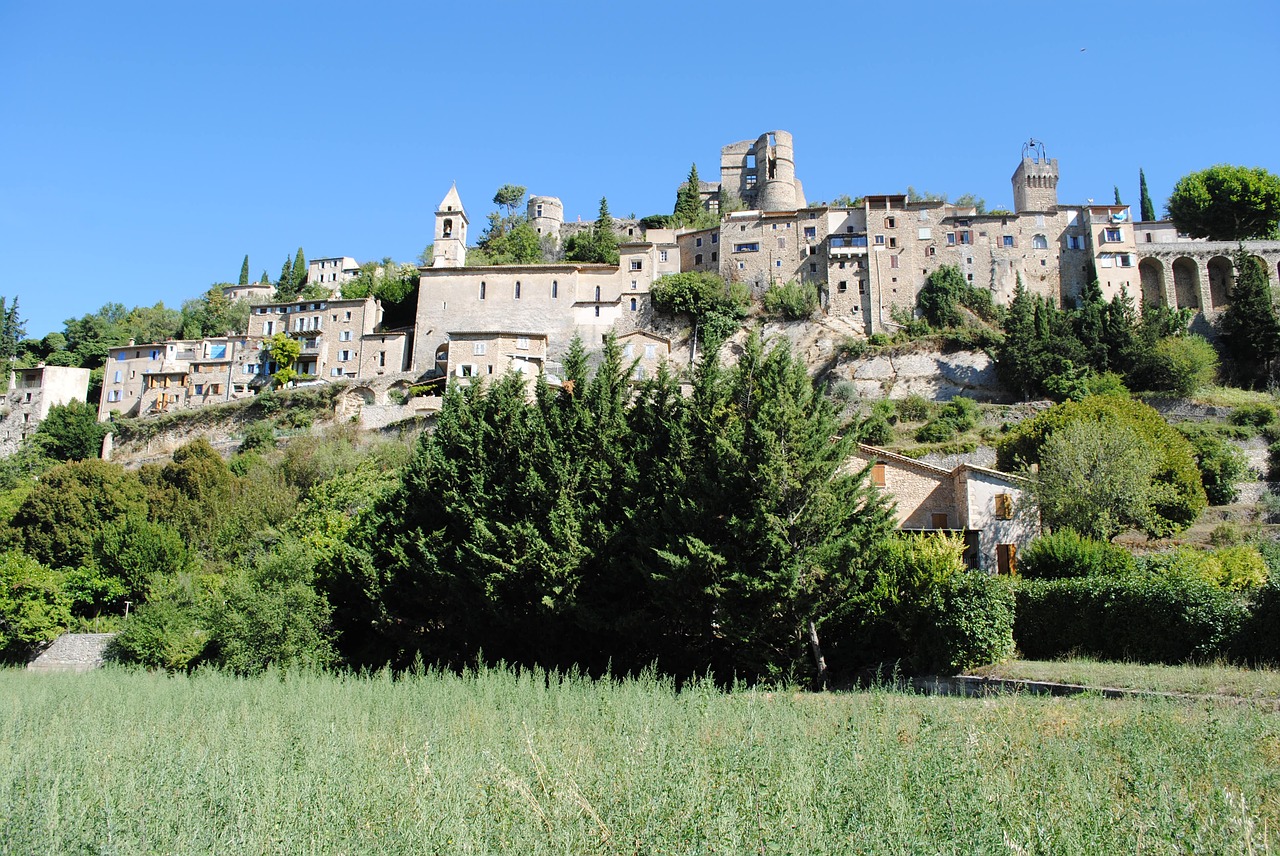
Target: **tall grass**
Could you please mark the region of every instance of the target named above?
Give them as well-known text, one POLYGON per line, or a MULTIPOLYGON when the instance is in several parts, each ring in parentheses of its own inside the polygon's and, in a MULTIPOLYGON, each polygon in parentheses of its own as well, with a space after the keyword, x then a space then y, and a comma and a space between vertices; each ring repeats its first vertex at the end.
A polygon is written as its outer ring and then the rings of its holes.
POLYGON ((934 853, 1265 852, 1280 815, 1280 718, 1244 708, 1145 702, 1015 697, 950 699, 876 691, 846 695, 751 691, 725 693, 705 684, 678 690, 654 677, 615 682, 495 669, 462 675, 388 676, 276 675, 244 680, 209 671, 185 678, 107 670, 81 676, 0 671, 0 853, 934 853))

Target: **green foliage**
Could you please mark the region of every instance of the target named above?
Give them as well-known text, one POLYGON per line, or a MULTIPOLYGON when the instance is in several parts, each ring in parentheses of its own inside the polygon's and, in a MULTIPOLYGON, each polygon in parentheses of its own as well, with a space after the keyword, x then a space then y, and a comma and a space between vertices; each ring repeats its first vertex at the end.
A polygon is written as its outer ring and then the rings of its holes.
POLYGON ((969 283, 956 265, 945 265, 930 273, 917 298, 917 307, 922 316, 932 327, 939 329, 962 327, 967 320, 962 308, 987 321, 995 320, 996 313, 990 290, 978 288, 969 283))
POLYGON ((96 458, 100 455, 103 439, 108 430, 106 425, 98 422, 96 409, 83 402, 72 400, 64 404, 51 407, 45 419, 41 422, 34 435, 34 440, 39 444, 43 455, 58 461, 77 461, 96 458))
POLYGON ((1068 525, 1082 533, 1109 537, 1122 528, 1133 526, 1158 537, 1189 527, 1207 503, 1191 444, 1147 405, 1117 396, 1090 396, 1078 402, 1068 401, 1016 426, 997 442, 997 467, 1007 471, 1020 471, 1039 464, 1040 475, 1034 484, 1042 510, 1051 509, 1046 525, 1068 525), (1053 454, 1046 461, 1044 452, 1049 436, 1071 428, 1050 446, 1053 454), (1088 481, 1083 474, 1087 470, 1095 475, 1088 481))
POLYGON ((914 394, 897 401, 894 406, 899 419, 905 422, 920 422, 928 419, 933 409, 931 403, 922 396, 914 394))
POLYGON ((661 276, 652 286, 651 298, 654 308, 661 312, 687 315, 702 331, 706 348, 713 349, 741 323, 750 304, 748 289, 740 283, 728 283, 716 274, 708 272, 688 272, 661 276))
POLYGON ((248 425, 243 433, 239 451, 243 453, 274 449, 276 447, 275 430, 271 423, 265 420, 258 420, 248 425))
POLYGON ((40 562, 55 567, 75 567, 86 563, 94 556, 94 540, 104 527, 131 514, 146 514, 147 506, 143 488, 137 477, 117 465, 97 460, 86 460, 60 465, 44 474, 22 503, 12 521, 24 551, 40 562))
POLYGON ((973 429, 978 423, 978 409, 973 400, 962 396, 957 396, 941 407, 937 415, 915 432, 915 439, 919 442, 936 443, 948 441, 957 435, 973 429))
POLYGON ((1142 221, 1147 222, 1152 222, 1156 220, 1156 213, 1149 193, 1144 171, 1140 168, 1140 216, 1142 221))
POLYGON ((488 214, 488 225, 477 245, 477 250, 468 257, 468 265, 521 265, 541 263, 544 259, 541 241, 536 229, 532 226, 526 213, 517 213, 526 192, 526 187, 508 184, 498 188, 492 201, 507 213, 495 211, 488 214))
POLYGON ((496 205, 506 209, 508 217, 515 216, 528 189, 524 186, 505 184, 496 191, 492 201, 496 205))
POLYGON ((614 228, 614 223, 608 209, 607 199, 602 196, 597 218, 589 232, 579 233, 573 236, 565 243, 565 260, 587 263, 617 265, 619 261, 618 238, 614 228))
POLYGON ((220 597, 220 581, 193 578, 189 575, 178 575, 165 582, 164 590, 155 592, 152 601, 140 606, 125 624, 114 641, 114 656, 122 661, 167 671, 186 670, 200 663, 210 643, 208 613, 211 603, 220 597))
POLYGON ((296 373, 292 367, 301 354, 302 346, 300 341, 283 332, 279 332, 263 341, 263 348, 277 364, 278 368, 273 377, 278 385, 282 386, 286 385, 296 377, 296 373))
POLYGON ((810 318, 819 305, 819 298, 817 290, 813 285, 795 281, 771 285, 762 296, 762 304, 765 311, 770 314, 775 315, 787 320, 804 320, 810 318))
POLYGON ((120 598, 128 598, 136 604, 147 599, 152 580, 163 576, 183 573, 194 568, 195 559, 180 533, 169 525, 151 522, 141 516, 133 515, 104 526, 96 546, 95 568, 103 574, 119 581, 121 590, 120 598))
MULTIPOLYGON (((224 295, 221 284, 215 284, 199 298, 183 301, 179 329, 180 337, 194 339, 209 336, 224 336, 230 334, 242 334, 247 331, 250 311, 250 305, 246 299, 231 301, 224 295)), ((163 338, 137 337, 138 342, 163 341, 163 338)))
POLYGON ((1169 213, 1179 231, 1194 237, 1220 241, 1234 241, 1275 238, 1280 220, 1280 178, 1264 169, 1222 164, 1184 176, 1176 184, 1167 205, 1169 213))
MULTIPOLYGON (((716 217, 704 207, 701 197, 700 184, 696 163, 691 165, 687 181, 679 187, 677 194, 673 214, 670 218, 669 228, 702 229, 716 226, 716 217)), ((731 192, 723 189, 720 201, 720 209, 722 215, 732 208, 731 192)), ((741 209, 741 199, 738 202, 741 209)))
POLYGON ((22 662, 37 644, 54 640, 71 622, 70 601, 63 589, 60 576, 21 552, 9 551, 0 554, 0 661, 22 662))
POLYGON ((869 553, 891 526, 887 508, 863 476, 840 473, 853 438, 841 439, 829 401, 815 391, 802 363, 781 347, 769 350, 752 338, 734 369, 721 369, 713 354, 703 357, 688 401, 665 370, 642 385, 634 400, 620 350, 611 338, 593 375, 579 343, 563 361, 572 392, 539 386, 533 404, 517 376, 448 392, 435 433, 425 436, 399 487, 360 523, 357 553, 345 555, 322 574, 347 654, 358 662, 406 662, 419 652, 428 661, 462 662, 479 654, 522 662, 576 663, 584 667, 633 668, 657 660, 663 669, 687 675, 708 670, 757 677, 805 667, 797 636, 810 620, 821 625, 867 574, 869 553))
POLYGON ((1034 659, 1049 659, 1074 654, 1113 660, 1171 663, 1226 655, 1250 618, 1248 599, 1196 574, 1142 572, 1117 577, 1101 576, 1051 580, 1024 580, 1018 586, 1014 637, 1024 656, 1034 659))
POLYGON ((243 260, 238 282, 239 286, 244 286, 248 285, 249 279, 249 256, 246 254, 243 260))
POLYGON ((1227 505, 1235 502, 1240 495, 1236 484, 1244 479, 1248 472, 1247 461, 1242 451, 1218 432, 1199 425, 1188 425, 1179 429, 1192 445, 1206 496, 1210 505, 1227 505))
POLYGON ((1268 274, 1259 258, 1250 255, 1241 247, 1235 255, 1236 280, 1230 295, 1230 302, 1219 320, 1222 347, 1232 366, 1232 372, 1237 381, 1251 389, 1265 385, 1271 375, 1272 366, 1280 351, 1280 322, 1274 310, 1268 274))
POLYGON ((1105 541, 1082 536, 1070 529, 1064 529, 1035 538, 1018 557, 1018 574, 1027 579, 1055 579, 1098 576, 1115 577, 1133 572, 1136 568, 1135 560, 1128 550, 1105 541))
POLYGON ((1231 425, 1248 426, 1259 428, 1264 428, 1275 423, 1280 420, 1280 415, 1274 405, 1265 403, 1244 404, 1234 408, 1228 418, 1231 425))
POLYGON ((1152 389, 1169 391, 1181 397, 1189 397, 1215 381, 1218 371, 1218 356, 1212 345, 1201 336, 1189 335, 1161 339, 1156 344, 1149 363, 1148 386, 1152 389))

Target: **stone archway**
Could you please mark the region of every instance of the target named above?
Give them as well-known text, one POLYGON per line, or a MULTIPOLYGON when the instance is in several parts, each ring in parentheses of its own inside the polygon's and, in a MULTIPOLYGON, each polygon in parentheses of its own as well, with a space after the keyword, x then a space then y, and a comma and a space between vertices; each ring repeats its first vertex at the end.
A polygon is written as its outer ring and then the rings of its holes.
POLYGON ((387 400, 392 403, 396 403, 395 398, 400 397, 403 402, 409 400, 409 390, 411 385, 408 381, 402 380, 397 380, 388 387, 387 394, 387 400), (393 396, 392 393, 397 393, 397 396, 393 396))
POLYGON ((1229 301, 1235 278, 1231 260, 1223 256, 1215 256, 1208 261, 1207 267, 1211 308, 1216 309, 1224 307, 1229 301))
POLYGON ((1193 259, 1186 257, 1179 257, 1172 264, 1176 304, 1177 308, 1189 308, 1196 309, 1200 308, 1199 289, 1199 273, 1197 264, 1193 259))
POLYGON ((1165 278, 1164 265, 1160 260, 1153 258, 1144 258, 1138 264, 1141 282, 1141 303, 1143 307, 1150 306, 1166 306, 1165 278))

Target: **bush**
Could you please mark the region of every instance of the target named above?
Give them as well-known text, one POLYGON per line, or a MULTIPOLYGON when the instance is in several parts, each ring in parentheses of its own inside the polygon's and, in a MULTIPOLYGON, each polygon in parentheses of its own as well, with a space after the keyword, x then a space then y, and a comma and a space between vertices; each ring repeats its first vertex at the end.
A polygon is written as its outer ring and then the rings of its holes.
POLYGON ((1256 591, 1250 601, 1250 614, 1233 641, 1228 654, 1234 658, 1257 666, 1280 667, 1280 575, 1273 573, 1267 585, 1256 591))
POLYGON ((1134 571, 1136 564, 1132 555, 1125 549, 1107 542, 1082 536, 1069 529, 1064 529, 1035 539, 1023 550, 1019 563, 1019 573, 1027 579, 1057 579, 1096 576, 1116 577, 1134 571))
POLYGON ((1249 426, 1260 429, 1278 422, 1277 410, 1272 404, 1247 404, 1236 407, 1229 416, 1229 422, 1234 425, 1249 426))
POLYGON ((771 285, 762 296, 762 305, 766 312, 790 320, 802 320, 810 318, 819 305, 817 289, 811 285, 794 281, 771 285))
POLYGON ((920 395, 911 395, 896 402, 896 408, 897 414, 901 420, 909 422, 925 421, 928 417, 932 408, 930 402, 920 395))
POLYGON ((942 407, 937 416, 916 432, 915 439, 920 442, 936 443, 950 440, 957 434, 972 430, 978 424, 978 407, 972 400, 958 395, 942 407))
POLYGON ((239 449, 242 453, 274 449, 276 446, 275 433, 273 425, 263 419, 252 423, 245 429, 239 449))
POLYGON ((1098 576, 1052 580, 1022 580, 1018 585, 1014 635, 1023 656, 1032 659, 1050 659, 1079 654, 1109 660, 1172 663, 1228 655, 1249 619, 1248 598, 1191 574, 1136 573, 1117 577, 1098 576))
POLYGON ((1208 502, 1212 505, 1224 505, 1234 503, 1240 495, 1236 484, 1246 476, 1248 468, 1245 456, 1238 448, 1215 431, 1194 425, 1179 428, 1191 443, 1208 502))
POLYGON ((950 577, 928 591, 918 609, 919 623, 915 630, 910 664, 917 670, 953 674, 978 666, 1001 662, 1014 654, 1014 594, 1012 586, 1006 581, 981 572, 965 571, 950 577))
POLYGON ((893 438, 893 430, 887 419, 883 415, 874 412, 858 424, 857 435, 860 442, 875 446, 883 446, 891 442, 893 438))
POLYGON ((199 663, 211 636, 195 611, 188 606, 171 600, 162 600, 142 605, 133 613, 113 642, 112 654, 115 659, 151 668, 171 671, 188 669, 199 663))
POLYGON ((1154 389, 1168 390, 1179 396, 1190 396, 1200 389, 1213 384, 1218 372, 1218 356, 1212 345, 1201 336, 1189 335, 1161 339, 1156 345, 1150 359, 1150 382, 1154 389))
POLYGON ((0 553, 0 661, 23 662, 39 643, 51 641, 64 631, 71 621, 70 600, 63 589, 61 576, 20 552, 0 553))
POLYGON ((831 397, 845 404, 849 404, 858 399, 858 392, 856 384, 848 380, 841 380, 834 384, 830 389, 830 393, 831 397))

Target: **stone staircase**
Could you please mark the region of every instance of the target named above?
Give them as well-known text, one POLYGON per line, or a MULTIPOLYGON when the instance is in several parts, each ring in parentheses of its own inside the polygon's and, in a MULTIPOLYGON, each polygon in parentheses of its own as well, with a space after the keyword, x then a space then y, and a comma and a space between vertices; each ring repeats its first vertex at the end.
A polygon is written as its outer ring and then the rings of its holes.
POLYGON ((116 634, 112 633, 67 633, 60 636, 27 665, 28 670, 39 672, 85 672, 99 667, 103 664, 105 650, 116 634))

